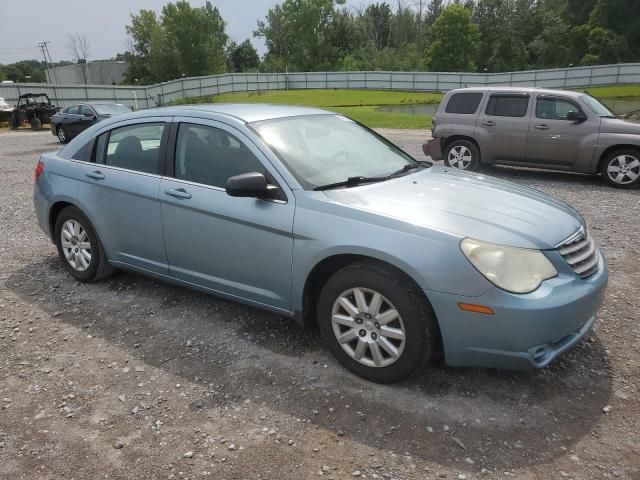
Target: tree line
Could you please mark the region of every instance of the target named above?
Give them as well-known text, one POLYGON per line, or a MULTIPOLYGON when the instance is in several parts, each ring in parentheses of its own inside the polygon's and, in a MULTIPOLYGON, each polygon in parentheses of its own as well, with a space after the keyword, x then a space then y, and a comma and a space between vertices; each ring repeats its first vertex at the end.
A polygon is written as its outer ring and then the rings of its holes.
MULTIPOLYGON (((358 8, 348 8, 343 0, 285 0, 269 10, 264 18, 257 21, 254 37, 264 40, 267 51, 261 59, 249 38, 239 44, 230 40, 220 11, 208 0, 203 7, 191 7, 186 0, 165 4, 160 14, 148 9, 133 14, 126 28, 129 38, 128 52, 117 55, 129 63, 126 83, 148 84, 178 78, 229 72, 336 71, 376 70, 461 71, 493 72, 640 61, 640 2, 636 0, 423 0, 399 0, 371 3, 358 8)), ((26 66, 34 82, 44 75, 35 73, 38 62, 0 66, 0 79, 24 76, 26 66)))

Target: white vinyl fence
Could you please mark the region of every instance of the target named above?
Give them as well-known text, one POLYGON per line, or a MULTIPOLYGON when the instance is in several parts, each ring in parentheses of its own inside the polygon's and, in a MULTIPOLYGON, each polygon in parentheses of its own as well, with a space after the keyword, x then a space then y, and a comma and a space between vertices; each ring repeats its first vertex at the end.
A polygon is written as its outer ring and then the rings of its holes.
POLYGON ((183 99, 233 92, 253 92, 292 89, 359 89, 413 91, 443 91, 466 86, 503 85, 544 87, 549 88, 581 88, 602 85, 614 85, 640 83, 640 63, 634 63, 558 69, 496 73, 397 72, 311 72, 289 73, 237 73, 180 79, 149 86, 56 85, 48 84, 0 84, 0 95, 10 104, 15 104, 20 94, 29 92, 34 93, 43 92, 48 94, 53 102, 63 107, 85 101, 113 101, 125 104, 135 109, 141 109, 164 105, 183 99))

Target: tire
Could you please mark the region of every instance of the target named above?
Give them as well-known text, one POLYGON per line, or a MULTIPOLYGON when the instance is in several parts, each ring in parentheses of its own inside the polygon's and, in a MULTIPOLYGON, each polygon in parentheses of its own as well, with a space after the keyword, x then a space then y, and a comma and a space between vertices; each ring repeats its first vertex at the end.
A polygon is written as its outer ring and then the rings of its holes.
POLYGON ((70 140, 70 139, 66 130, 63 126, 58 126, 56 130, 56 134, 60 143, 67 144, 70 140))
POLYGON ((37 131, 41 130, 42 126, 42 122, 37 117, 33 117, 30 121, 30 126, 33 131, 37 131))
POLYGON ((9 122, 10 124, 10 128, 13 130, 17 130, 19 125, 15 115, 12 115, 10 118, 9 122))
POLYGON ((617 188, 637 188, 640 184, 640 150, 631 148, 625 148, 616 150, 605 157, 601 166, 601 174, 606 183, 617 188))
POLYGON ((94 282, 102 279, 113 273, 115 269, 109 264, 102 245, 89 219, 77 208, 72 205, 63 209, 57 217, 55 227, 55 240, 59 255, 64 267, 73 277, 82 282, 94 282), (88 243, 89 260, 85 255, 81 255, 83 249, 82 244, 88 243), (73 249, 80 254, 68 251, 73 249), (73 232, 68 228, 73 225, 73 232), (64 228, 67 233, 62 233, 64 228), (71 259, 66 256, 70 255, 71 259))
POLYGON ((400 381, 410 376, 431 358, 436 332, 435 320, 423 294, 409 279, 395 269, 371 262, 359 262, 347 266, 335 273, 323 287, 318 300, 317 319, 321 334, 331 352, 342 365, 360 377, 379 383, 391 383, 400 381), (367 307, 359 309, 356 295, 362 300, 367 307), (349 311, 345 306, 344 299, 350 302, 349 311), (398 313, 394 320, 393 309, 398 313), (379 302, 374 301, 377 292, 379 302), (342 344, 337 337, 343 338, 342 344), (360 344, 367 344, 359 349, 360 344), (396 357, 390 354, 395 351, 396 357))
POLYGON ((444 162, 446 166, 460 170, 475 171, 480 164, 480 153, 475 143, 467 140, 456 140, 447 145, 444 154, 444 162))

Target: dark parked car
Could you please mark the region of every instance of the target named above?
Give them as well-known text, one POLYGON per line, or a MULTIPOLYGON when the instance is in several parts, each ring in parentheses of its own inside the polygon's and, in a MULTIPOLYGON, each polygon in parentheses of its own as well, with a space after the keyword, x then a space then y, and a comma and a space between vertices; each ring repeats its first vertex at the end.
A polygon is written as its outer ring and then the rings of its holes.
POLYGON ((107 118, 131 112, 130 108, 124 105, 110 102, 112 103, 101 103, 81 104, 68 107, 54 115, 51 119, 51 130, 53 135, 57 136, 61 143, 66 143, 81 132, 98 122, 107 118))
POLYGON ((52 116, 60 110, 60 108, 52 104, 46 93, 27 93, 20 96, 17 104, 10 119, 10 124, 12 129, 17 129, 20 124, 28 122, 32 130, 40 130, 43 124, 49 123, 52 116))

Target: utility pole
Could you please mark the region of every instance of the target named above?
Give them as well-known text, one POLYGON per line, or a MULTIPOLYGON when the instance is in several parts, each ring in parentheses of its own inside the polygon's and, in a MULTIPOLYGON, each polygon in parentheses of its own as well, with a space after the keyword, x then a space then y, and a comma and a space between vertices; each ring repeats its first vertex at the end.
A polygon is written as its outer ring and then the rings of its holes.
MULTIPOLYGON (((56 80, 55 73, 50 65, 53 63, 51 57, 48 47, 49 41, 44 41, 38 44, 38 46, 41 49, 45 63, 48 74, 48 81, 53 84, 57 83, 57 78, 56 80)), ((54 96, 54 100, 56 104, 58 101, 55 86, 53 88, 54 96)))

